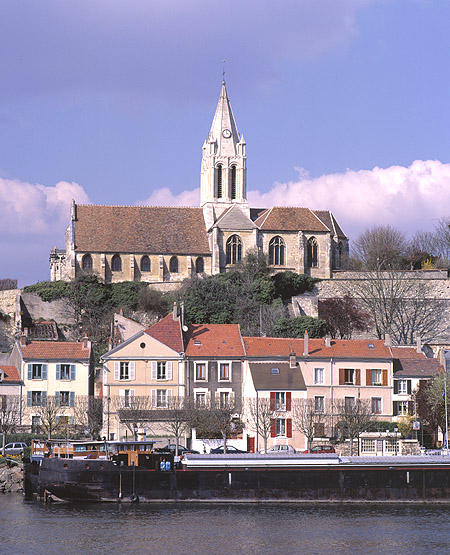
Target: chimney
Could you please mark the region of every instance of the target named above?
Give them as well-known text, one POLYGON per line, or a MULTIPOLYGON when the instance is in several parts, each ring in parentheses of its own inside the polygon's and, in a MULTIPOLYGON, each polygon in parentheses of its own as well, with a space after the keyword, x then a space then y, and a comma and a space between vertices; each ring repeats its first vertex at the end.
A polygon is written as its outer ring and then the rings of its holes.
POLYGON ((392 347, 392 342, 390 334, 387 334, 386 332, 385 337, 384 345, 389 348, 392 347))
POLYGON ((295 368, 297 365, 296 353, 291 349, 291 351, 289 355, 289 367, 291 368, 295 368))
POLYGON ((82 345, 82 350, 88 350, 90 346, 90 342, 88 338, 87 334, 85 334, 81 341, 82 345))
POLYGON ((307 330, 305 330, 304 337, 304 351, 303 356, 307 356, 309 355, 308 344, 308 334, 307 330))
POLYGON ((325 347, 330 348, 331 346, 331 339, 330 337, 326 337, 325 340, 325 347))
POLYGON ((174 321, 178 320, 178 311, 177 304, 178 303, 174 302, 173 307, 173 314, 172 312, 173 319, 174 321))
POLYGON ((416 352, 420 354, 422 354, 422 347, 421 338, 420 336, 416 336, 416 352))
POLYGON ((123 316, 123 308, 120 308, 120 316, 123 316))
POLYGON ((22 332, 22 333, 20 337, 19 342, 20 346, 26 346, 27 342, 27 334, 25 333, 26 329, 22 332))
POLYGON ((110 337, 108 342, 108 346, 109 350, 112 350, 113 346, 113 342, 111 337, 110 337))

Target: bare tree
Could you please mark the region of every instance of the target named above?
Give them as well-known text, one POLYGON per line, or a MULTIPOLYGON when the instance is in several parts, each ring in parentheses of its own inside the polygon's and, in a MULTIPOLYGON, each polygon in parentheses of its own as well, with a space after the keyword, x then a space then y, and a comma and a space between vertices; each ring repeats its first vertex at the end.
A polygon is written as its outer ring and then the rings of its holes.
POLYGON ((181 436, 187 431, 189 430, 190 426, 192 407, 189 399, 178 396, 173 396, 167 399, 167 409, 163 408, 158 410, 153 411, 156 420, 164 422, 164 425, 171 435, 175 436, 175 455, 178 456, 179 441, 181 436))
POLYGON ((292 402, 292 418, 293 428, 298 430, 306 437, 308 450, 310 450, 317 428, 326 422, 326 414, 323 406, 317 407, 314 399, 297 399, 292 402))
POLYGON ((269 398, 255 397, 257 398, 248 398, 245 403, 244 417, 247 423, 248 427, 256 433, 257 437, 262 436, 264 443, 264 451, 267 451, 268 440, 271 435, 273 422, 276 412, 274 409, 273 404, 269 398))
POLYGON ((368 329, 368 325, 370 321, 370 316, 359 308, 355 301, 347 294, 342 298, 334 298, 319 300, 318 306, 319 312, 319 317, 327 322, 327 328, 332 338, 350 339, 354 331, 364 331, 368 329))
POLYGON ((103 399, 92 396, 76 396, 73 409, 74 415, 74 426, 84 433, 89 434, 92 439, 99 439, 103 423, 103 399))
POLYGON ((136 441, 137 438, 138 429, 147 426, 149 426, 152 419, 152 405, 150 396, 141 395, 135 396, 133 395, 128 397, 122 396, 118 396, 112 399, 113 406, 118 416, 119 420, 130 432, 136 441))
MULTIPOLYGON (((47 434, 48 439, 51 439, 56 432, 60 431, 67 419, 67 411, 68 407, 61 405, 58 399, 54 396, 42 396, 40 402, 35 405, 27 407, 26 411, 29 413, 39 417, 40 427, 43 432, 47 434)), ((26 398, 24 404, 26 407, 26 398)))
POLYGON ((400 231, 390 226, 376 226, 364 231, 354 242, 352 246, 353 255, 357 257, 362 263, 365 269, 370 270, 403 269, 407 266, 406 256, 408 244, 405 235, 400 231))
POLYGON ((411 273, 393 270, 383 271, 376 270, 359 273, 358 280, 353 280, 350 285, 342 285, 343 294, 353 297, 362 309, 370 315, 376 333, 379 338, 383 338, 386 333, 391 334, 395 342, 399 344, 412 344, 418 335, 427 342, 437 336, 443 329, 443 314, 445 310, 445 303, 439 299, 434 298, 430 284, 411 273))
MULTIPOLYGON (((333 413, 337 415, 338 423, 338 427, 343 438, 350 438, 350 455, 353 456, 353 444, 355 439, 357 440, 362 432, 368 430, 374 418, 371 409, 371 404, 369 400, 355 399, 348 399, 335 401, 333 413)), ((358 456, 359 454, 359 440, 358 442, 358 456)))
POLYGON ((5 450, 7 434, 13 432, 18 424, 20 424, 21 410, 21 399, 20 395, 0 395, 0 430, 2 434, 3 446, 2 454, 5 456, 5 450))

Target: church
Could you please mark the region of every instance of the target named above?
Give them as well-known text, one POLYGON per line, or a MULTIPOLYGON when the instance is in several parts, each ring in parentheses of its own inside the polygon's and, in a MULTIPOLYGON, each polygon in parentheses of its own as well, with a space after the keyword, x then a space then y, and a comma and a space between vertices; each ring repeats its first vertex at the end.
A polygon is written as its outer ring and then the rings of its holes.
POLYGON ((50 254, 50 266, 51 280, 70 280, 88 273, 94 273, 107 283, 125 281, 143 281, 153 284, 176 283, 194 275, 204 276, 229 271, 249 252, 256 250, 267 255, 274 271, 290 270, 320 278, 331 278, 334 270, 347 268, 349 247, 348 239, 330 211, 296 207, 250 208, 247 201, 247 171, 246 144, 243 134, 239 134, 224 80, 210 131, 202 147, 200 207, 78 205, 72 200, 69 225, 65 237, 65 249, 53 248, 50 254))

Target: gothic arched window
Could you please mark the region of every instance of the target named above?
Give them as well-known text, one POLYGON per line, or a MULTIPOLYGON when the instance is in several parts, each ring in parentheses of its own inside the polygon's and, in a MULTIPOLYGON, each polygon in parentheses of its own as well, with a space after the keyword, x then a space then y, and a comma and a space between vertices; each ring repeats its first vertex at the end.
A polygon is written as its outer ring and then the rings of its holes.
POLYGON ((151 270, 151 265, 149 257, 146 255, 145 255, 141 258, 140 267, 141 271, 144 272, 150 272, 151 270))
POLYGON ((281 265, 281 266, 285 265, 285 244, 283 240, 280 236, 277 236, 272 238, 269 244, 269 264, 274 265, 281 265))
POLYGON ((122 263, 120 255, 116 254, 112 257, 111 264, 111 270, 114 271, 122 271, 122 263))
POLYGON ((307 245, 307 266, 311 268, 312 267, 317 267, 318 265, 318 245, 316 240, 313 236, 308 240, 307 245))
POLYGON ((340 240, 338 246, 338 268, 341 268, 343 259, 343 244, 340 240))
POLYGON ((202 257, 198 257, 196 260, 195 266, 196 272, 197 273, 199 274, 204 272, 204 261, 202 257))
POLYGON ((170 259, 169 266, 169 271, 172 273, 178 273, 178 258, 175 256, 174 256, 170 259))
POLYGON ((217 198, 222 198, 223 189, 222 185, 223 181, 223 168, 221 164, 219 164, 216 169, 217 173, 217 198))
POLYGON ((92 258, 90 254, 85 254, 82 259, 82 269, 85 271, 92 271, 93 267, 93 262, 92 258))
POLYGON ((226 243, 226 264, 235 264, 242 259, 242 243, 240 237, 237 235, 233 235, 229 237, 226 243))
POLYGON ((236 199, 236 179, 237 173, 236 166, 234 165, 232 166, 231 167, 231 199, 236 199))

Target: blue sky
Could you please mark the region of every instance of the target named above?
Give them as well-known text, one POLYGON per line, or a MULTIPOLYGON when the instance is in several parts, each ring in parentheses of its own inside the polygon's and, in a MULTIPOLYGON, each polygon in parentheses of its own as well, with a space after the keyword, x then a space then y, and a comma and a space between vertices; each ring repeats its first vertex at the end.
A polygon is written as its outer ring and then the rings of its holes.
POLYGON ((439 218, 450 215, 450 3, 443 0, 189 0, 71 0, 2 0, 0 14, 0 277, 18 278, 21 285, 49 279, 48 253, 55 244, 63 248, 71 198, 81 203, 191 205, 199 204, 201 147, 211 125, 220 90, 224 58, 227 86, 239 130, 247 141, 249 200, 252 206, 295 205, 332 210, 351 240, 370 225, 391 224, 412 235, 417 229, 432 229, 439 218))

